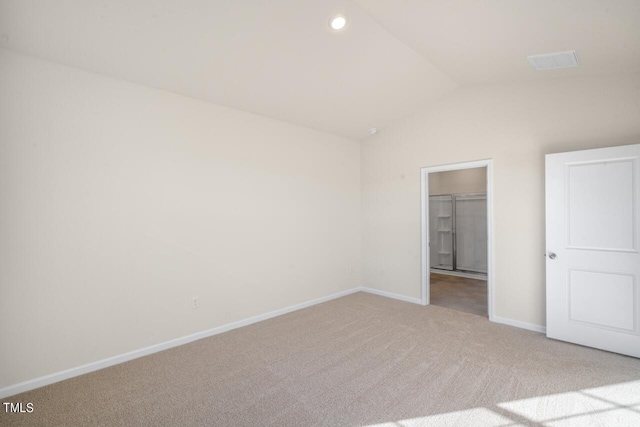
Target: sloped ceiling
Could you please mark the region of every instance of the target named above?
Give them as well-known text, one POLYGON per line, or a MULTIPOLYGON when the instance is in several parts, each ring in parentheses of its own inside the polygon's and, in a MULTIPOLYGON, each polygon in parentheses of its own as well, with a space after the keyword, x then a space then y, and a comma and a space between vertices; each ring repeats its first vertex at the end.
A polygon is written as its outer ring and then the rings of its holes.
POLYGON ((115 0, 0 0, 0 47, 117 78, 356 139, 367 136, 369 127, 382 128, 419 110, 460 85, 590 74, 640 72, 640 2, 636 0, 431 0, 115 0), (571 49, 577 49, 583 66, 578 69, 537 73, 528 66, 526 55, 571 49), (329 31, 328 19, 339 11, 350 19, 347 28, 341 32, 329 31))
POLYGON ((476 84, 564 77, 632 73, 640 73, 640 0, 434 0, 354 0, 391 33, 429 60, 459 84, 476 84), (576 49, 581 63, 579 68, 537 72, 530 67, 526 59, 528 55, 551 53, 576 49))

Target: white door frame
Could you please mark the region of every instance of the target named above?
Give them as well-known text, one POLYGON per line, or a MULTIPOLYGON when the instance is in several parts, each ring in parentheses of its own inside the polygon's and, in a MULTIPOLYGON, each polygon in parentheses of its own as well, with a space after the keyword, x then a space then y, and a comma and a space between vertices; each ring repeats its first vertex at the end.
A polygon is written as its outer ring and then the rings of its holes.
POLYGON ((494 273, 494 249, 493 226, 493 160, 490 159, 476 161, 428 167, 421 168, 421 218, 422 272, 421 276, 422 288, 422 305, 428 305, 430 302, 430 273, 429 222, 429 174, 437 172, 449 171, 482 167, 486 167, 487 207, 487 278, 488 316, 490 321, 493 321, 494 315, 494 293, 493 289, 494 273))

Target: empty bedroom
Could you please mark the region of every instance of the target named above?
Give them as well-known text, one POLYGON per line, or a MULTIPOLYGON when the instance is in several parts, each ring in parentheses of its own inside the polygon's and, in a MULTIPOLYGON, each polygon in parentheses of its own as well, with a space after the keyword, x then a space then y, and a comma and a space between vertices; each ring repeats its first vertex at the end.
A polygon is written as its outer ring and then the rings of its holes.
POLYGON ((59 0, 0 0, 0 425, 5 426, 625 426, 640 425, 640 2, 633 0, 405 0, 241 0, 59 0))

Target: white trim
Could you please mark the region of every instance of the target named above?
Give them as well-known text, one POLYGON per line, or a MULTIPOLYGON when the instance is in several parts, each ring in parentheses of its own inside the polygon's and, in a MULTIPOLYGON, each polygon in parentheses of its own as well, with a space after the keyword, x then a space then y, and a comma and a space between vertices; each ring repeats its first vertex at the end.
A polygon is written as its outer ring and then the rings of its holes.
POLYGON ((493 322, 507 325, 519 328, 541 333, 546 334, 546 327, 539 325, 521 321, 502 317, 494 316, 493 322))
POLYGON ((427 170, 429 174, 430 173, 467 169, 485 167, 492 163, 492 159, 483 159, 485 160, 480 160, 460 163, 441 165, 421 168, 421 171, 427 170))
POLYGON ((494 283, 495 277, 494 262, 495 258, 494 231, 494 227, 493 223, 494 217, 494 205, 493 170, 493 160, 488 160, 486 172, 487 192, 487 202, 488 250, 488 270, 487 274, 488 294, 488 316, 490 321, 494 321, 495 315, 495 302, 494 283))
POLYGON ((422 168, 421 171, 421 304, 426 305, 430 304, 429 280, 430 264, 429 242, 430 241, 428 217, 429 207, 429 183, 428 176, 429 172, 426 168, 422 168))
POLYGON ((369 293, 385 297, 402 301, 423 305, 421 298, 415 298, 402 295, 385 291, 380 290, 366 287, 362 287, 358 289, 363 292, 369 293))
POLYGON ((478 273, 472 273, 457 271, 453 271, 430 268, 430 272, 432 273, 458 277, 469 278, 479 280, 487 281, 487 275, 478 273))
POLYGON ((115 365, 205 338, 285 314, 355 293, 364 289, 357 287, 351 289, 266 313, 210 329, 160 343, 111 357, 86 364, 5 387, 0 389, 0 398, 4 398, 68 379, 115 365))
POLYGON ((494 322, 494 264, 493 191, 493 159, 481 160, 447 165, 443 165, 421 168, 421 234, 422 260, 421 283, 422 295, 421 304, 426 305, 430 303, 429 298, 430 279, 429 276, 430 268, 429 249, 428 245, 429 239, 428 214, 429 210, 429 174, 437 172, 486 167, 487 203, 487 244, 488 248, 487 253, 487 280, 488 306, 487 308, 489 320, 494 322))

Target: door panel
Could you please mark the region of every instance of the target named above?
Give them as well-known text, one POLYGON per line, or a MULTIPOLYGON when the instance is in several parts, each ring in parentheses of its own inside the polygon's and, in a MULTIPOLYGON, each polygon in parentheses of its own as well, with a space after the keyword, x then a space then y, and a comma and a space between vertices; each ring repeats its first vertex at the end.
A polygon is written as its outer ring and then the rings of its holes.
POLYGON ((640 264, 638 225, 640 212, 640 145, 627 146, 547 155, 546 160, 547 321, 547 337, 554 338, 625 354, 640 357, 640 294, 639 290, 640 264))
POLYGON ((569 319, 573 321, 586 322, 595 327, 607 327, 629 332, 635 332, 634 313, 637 309, 634 304, 635 286, 635 279, 632 275, 592 271, 570 270, 569 281, 569 319), (594 307, 601 307, 595 310, 594 307))
POLYGON ((568 220, 569 238, 569 246, 573 248, 609 250, 635 250, 634 233, 635 224, 633 207, 637 203, 633 188, 634 162, 630 160, 613 162, 604 161, 580 163, 568 165, 567 190, 569 214, 568 220))

